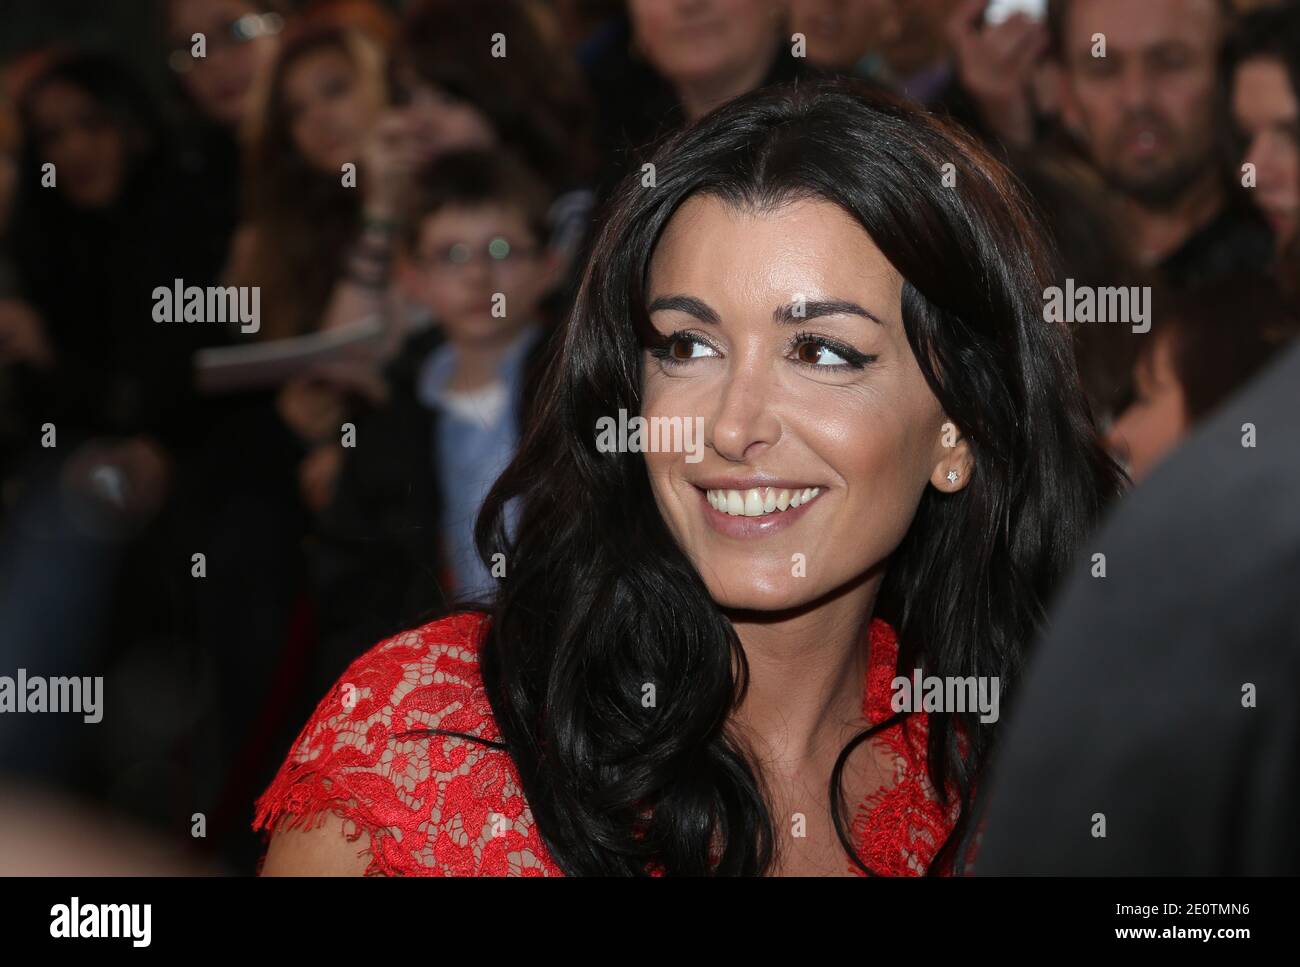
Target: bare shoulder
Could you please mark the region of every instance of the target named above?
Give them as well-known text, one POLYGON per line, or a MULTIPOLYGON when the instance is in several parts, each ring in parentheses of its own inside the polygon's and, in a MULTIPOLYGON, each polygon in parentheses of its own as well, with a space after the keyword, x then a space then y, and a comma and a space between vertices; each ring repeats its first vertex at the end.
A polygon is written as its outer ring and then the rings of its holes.
POLYGON ((353 822, 327 812, 322 823, 314 827, 279 828, 272 836, 261 872, 261 876, 364 876, 371 861, 366 854, 370 848, 369 836, 364 829, 358 830, 353 822))

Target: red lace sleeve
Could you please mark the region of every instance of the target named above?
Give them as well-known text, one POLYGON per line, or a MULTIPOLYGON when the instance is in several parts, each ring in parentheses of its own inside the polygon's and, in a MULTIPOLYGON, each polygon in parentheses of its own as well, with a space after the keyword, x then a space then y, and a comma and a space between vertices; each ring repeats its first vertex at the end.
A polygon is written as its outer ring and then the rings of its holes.
POLYGON ((542 842, 522 794, 514 764, 507 752, 457 737, 404 734, 413 730, 448 729, 491 740, 500 738, 478 672, 478 647, 485 618, 477 614, 459 614, 383 640, 352 664, 316 708, 269 787, 257 801, 253 830, 262 830, 266 840, 275 829, 319 826, 328 812, 344 819, 352 842, 369 835, 367 875, 485 876, 560 875, 542 842))

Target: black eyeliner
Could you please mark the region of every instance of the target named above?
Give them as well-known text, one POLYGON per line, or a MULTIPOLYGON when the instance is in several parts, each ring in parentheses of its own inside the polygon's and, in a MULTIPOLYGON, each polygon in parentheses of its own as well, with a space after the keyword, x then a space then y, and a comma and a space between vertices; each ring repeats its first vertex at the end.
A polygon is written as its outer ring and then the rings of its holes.
POLYGON ((807 342, 828 349, 845 360, 844 364, 825 366, 799 361, 803 365, 825 369, 832 369, 848 367, 859 371, 878 359, 878 355, 861 353, 852 347, 836 340, 806 332, 798 332, 792 338, 790 345, 792 349, 807 342))

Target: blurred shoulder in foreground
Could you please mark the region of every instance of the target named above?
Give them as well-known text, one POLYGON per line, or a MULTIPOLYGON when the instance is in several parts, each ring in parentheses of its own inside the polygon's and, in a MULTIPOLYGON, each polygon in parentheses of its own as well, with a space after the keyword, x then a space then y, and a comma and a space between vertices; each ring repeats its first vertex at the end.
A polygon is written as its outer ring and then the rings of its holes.
POLYGON ((1300 829, 1294 819, 1300 804, 1300 707, 1293 684, 1300 679, 1300 618, 1294 599, 1300 584, 1300 448, 1296 439, 1296 415, 1300 410, 1300 345, 1294 345, 1241 394, 1226 404, 1125 501, 1082 556, 1036 655, 992 779, 985 834, 975 867, 980 874, 1227 875, 1300 873, 1300 829))

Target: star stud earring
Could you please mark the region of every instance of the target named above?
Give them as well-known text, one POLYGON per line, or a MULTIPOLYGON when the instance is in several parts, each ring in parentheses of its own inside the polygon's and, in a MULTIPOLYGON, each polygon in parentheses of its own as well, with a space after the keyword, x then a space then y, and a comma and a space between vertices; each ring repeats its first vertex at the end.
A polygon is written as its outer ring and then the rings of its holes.
POLYGON ((955 469, 950 469, 947 475, 947 479, 950 484, 955 484, 959 477, 958 471, 955 469))

